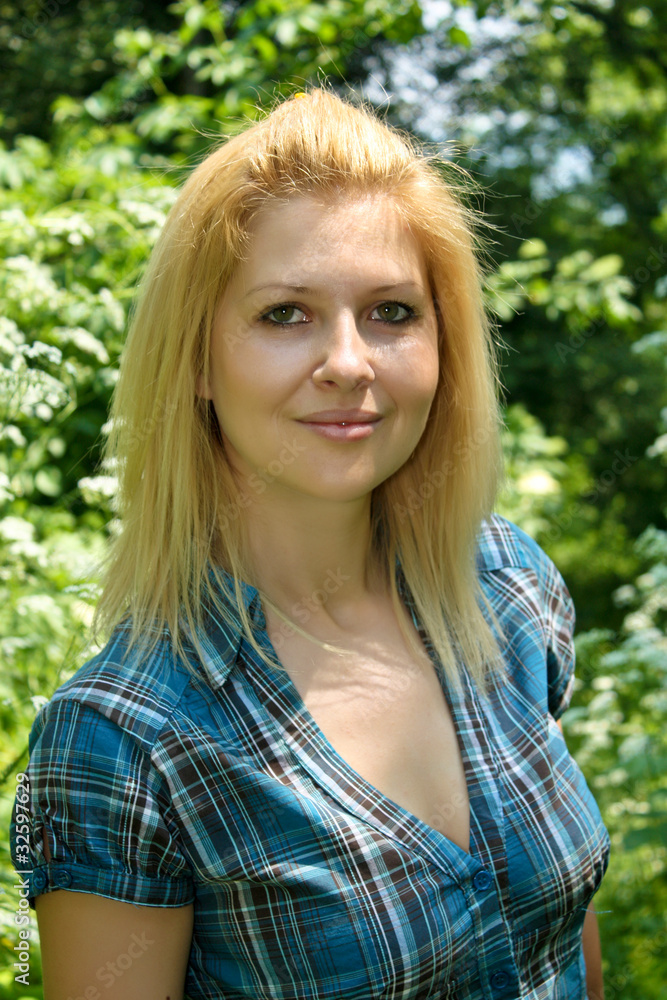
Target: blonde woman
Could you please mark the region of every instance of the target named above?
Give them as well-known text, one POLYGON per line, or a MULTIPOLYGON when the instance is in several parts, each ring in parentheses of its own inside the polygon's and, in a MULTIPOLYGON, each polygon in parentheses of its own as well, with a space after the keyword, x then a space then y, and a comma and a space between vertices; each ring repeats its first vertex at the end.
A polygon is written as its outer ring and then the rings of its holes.
POLYGON ((38 917, 47 1000, 102 997, 129 1000, 338 998, 579 1000, 602 997, 599 945, 590 903, 606 869, 609 841, 601 817, 555 721, 569 704, 573 675, 571 600, 556 568, 529 537, 492 513, 500 466, 495 372, 470 219, 439 167, 377 118, 319 88, 281 103, 272 113, 222 145, 195 170, 172 209, 146 274, 115 390, 108 455, 116 461, 122 529, 111 547, 96 625, 112 631, 105 647, 58 690, 36 719, 30 740, 29 807, 17 804, 12 849, 38 917), (29 855, 16 834, 23 818, 30 829, 29 855))

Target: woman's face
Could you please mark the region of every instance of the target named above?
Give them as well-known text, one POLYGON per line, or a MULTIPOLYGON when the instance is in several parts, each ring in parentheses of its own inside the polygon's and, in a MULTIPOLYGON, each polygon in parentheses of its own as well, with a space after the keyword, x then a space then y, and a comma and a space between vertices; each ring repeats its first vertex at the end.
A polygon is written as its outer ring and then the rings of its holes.
POLYGON ((209 382, 198 379, 198 393, 213 400, 228 459, 244 479, 248 494, 285 495, 285 491, 330 500, 348 501, 365 496, 402 466, 418 444, 425 427, 438 382, 438 338, 436 317, 421 249, 389 199, 379 196, 322 203, 311 196, 296 196, 285 203, 265 209, 254 221, 248 258, 237 268, 220 301, 212 331, 209 382), (348 412, 362 409, 364 416, 348 412))

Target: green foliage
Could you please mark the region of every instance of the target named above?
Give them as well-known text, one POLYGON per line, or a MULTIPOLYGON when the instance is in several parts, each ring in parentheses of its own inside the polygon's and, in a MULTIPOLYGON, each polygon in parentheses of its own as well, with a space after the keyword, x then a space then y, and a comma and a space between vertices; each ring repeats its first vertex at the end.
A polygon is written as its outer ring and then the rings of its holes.
MULTIPOLYGON (((599 897, 608 1000, 658 1000, 665 979, 666 895, 667 540, 664 504, 667 457, 667 283, 664 272, 667 217, 661 180, 667 166, 664 1, 640 8, 626 0, 603 3, 456 3, 425 38, 421 5, 413 0, 338 0, 325 4, 296 0, 140 2, 28 0, 26 4, 0 3, 0 49, 7 69, 0 82, 0 255, 0 555, 0 890, 0 999, 42 997, 36 940, 29 990, 14 981, 15 893, 6 837, 16 775, 27 759, 27 733, 38 707, 94 651, 87 628, 96 598, 96 564, 114 527, 113 470, 101 467, 98 458, 132 296, 151 248, 184 174, 220 134, 230 134, 278 96, 320 79, 365 92, 406 54, 425 79, 393 94, 392 112, 399 124, 460 143, 459 162, 473 169, 486 189, 485 208, 497 227, 486 295, 503 337, 507 478, 499 509, 540 541, 562 570, 577 605, 579 682, 565 725, 568 741, 591 784, 613 838, 612 865, 599 897), (480 34, 474 15, 494 28, 480 34)), ((433 23, 438 10, 422 5, 433 23)))
POLYGON ((569 743, 592 788, 612 836, 612 851, 609 871, 596 900, 603 940, 614 943, 613 962, 606 981, 606 998, 640 997, 644 1000, 659 1000, 664 994, 665 953, 667 942, 667 731, 664 721, 667 710, 667 533, 649 527, 635 544, 642 571, 632 584, 626 584, 615 593, 615 601, 626 613, 620 630, 599 629, 580 634, 577 644, 580 695, 564 718, 569 743))
POLYGON ((257 115, 257 107, 299 84, 326 76, 333 81, 344 75, 348 84, 357 80, 364 59, 387 42, 403 43, 422 31, 420 5, 414 0, 334 0, 325 4, 303 0, 204 1, 180 0, 169 5, 139 1, 125 6, 111 0, 95 4, 82 0, 74 8, 55 2, 31 3, 19 11, 10 3, 4 4, 5 20, 0 22, 0 48, 13 74, 4 86, 11 89, 11 99, 2 103, 14 109, 0 130, 9 139, 26 132, 53 139, 63 123, 83 137, 100 122, 108 134, 153 152, 164 149, 195 155, 209 145, 205 133, 234 130, 235 122, 257 115), (43 86, 36 94, 32 78, 35 66, 48 66, 46 74, 37 74, 43 86), (73 80, 62 97, 61 80, 73 80), (47 122, 51 105, 57 109, 52 124, 47 122), (31 98, 22 97, 29 84, 31 98))
MULTIPOLYGON (((578 250, 554 262, 543 240, 531 239, 520 244, 516 260, 503 262, 487 281, 488 306, 508 325, 520 314, 524 325, 523 350, 517 354, 508 336, 505 370, 513 381, 520 379, 527 397, 548 370, 550 393, 558 382, 560 398, 565 406, 573 378, 582 393, 589 390, 599 415, 596 441, 582 440, 576 430, 559 423, 560 433, 549 440, 562 441, 561 490, 549 489, 542 503, 518 485, 517 472, 510 464, 510 482, 523 493, 523 509, 517 508, 515 519, 527 519, 529 530, 542 542, 565 574, 581 611, 580 620, 584 628, 608 617, 608 594, 637 567, 629 545, 628 524, 635 523, 645 495, 633 493, 636 484, 654 476, 657 483, 664 481, 660 458, 664 437, 654 440, 667 360, 666 343, 657 333, 629 343, 644 314, 630 299, 634 286, 622 272, 623 260, 616 254, 595 259, 588 251, 578 250), (641 411, 648 428, 641 446, 628 447, 623 432, 641 411), (603 369, 615 373, 618 392, 598 391, 603 369), (642 386, 642 398, 630 409, 626 398, 637 395, 642 386)), ((513 403, 509 410, 517 413, 523 404, 513 403)), ((621 618, 612 610, 612 622, 619 623, 621 618)))

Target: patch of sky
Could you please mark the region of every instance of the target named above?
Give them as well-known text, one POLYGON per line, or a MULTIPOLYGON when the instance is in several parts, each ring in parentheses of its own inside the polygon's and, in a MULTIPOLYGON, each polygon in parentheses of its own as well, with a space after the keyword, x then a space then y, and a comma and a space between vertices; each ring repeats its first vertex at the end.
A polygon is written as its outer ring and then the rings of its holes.
MULTIPOLYGON (((372 58, 367 63, 369 78, 364 87, 364 97, 378 106, 391 102, 405 126, 413 129, 435 143, 445 143, 451 140, 464 138, 468 146, 499 123, 481 111, 459 118, 455 107, 460 84, 484 80, 492 75, 502 55, 501 47, 494 53, 493 44, 501 45, 512 39, 517 40, 526 29, 510 17, 484 17, 478 20, 472 8, 458 6, 447 0, 422 0, 423 22, 427 32, 393 54, 390 68, 383 67, 379 60, 372 58), (443 34, 451 27, 458 27, 470 37, 474 51, 486 46, 491 49, 458 68, 456 80, 438 83, 436 68, 459 63, 462 49, 443 42, 443 34)), ((510 130, 515 131, 523 125, 513 118, 509 123, 510 130)))
POLYGON ((563 191, 570 190, 579 184, 590 181, 592 175, 591 170, 592 154, 588 148, 582 146, 560 149, 553 158, 553 151, 541 150, 540 160, 545 166, 543 173, 534 177, 532 188, 533 197, 539 201, 552 197, 563 191))
POLYGON ((368 62, 369 78, 364 88, 364 97, 378 105, 391 104, 401 123, 441 147, 441 156, 453 156, 452 142, 464 144, 471 159, 490 157, 498 164, 510 170, 526 161, 526 149, 513 146, 513 136, 528 127, 534 128, 535 138, 528 155, 542 168, 540 176, 534 177, 532 195, 537 202, 591 180, 591 153, 586 147, 570 146, 554 149, 553 134, 562 127, 548 112, 558 105, 558 95, 548 86, 541 92, 543 115, 524 109, 507 113, 501 107, 485 112, 483 106, 471 107, 469 101, 463 115, 459 105, 460 90, 471 82, 489 80, 505 55, 504 43, 519 44, 531 26, 519 20, 535 16, 534 4, 525 0, 516 9, 516 19, 505 16, 488 16, 477 19, 472 8, 459 6, 448 0, 422 0, 423 20, 427 32, 399 51, 393 53, 389 68, 376 59, 368 62), (443 36, 452 25, 461 29, 471 38, 473 51, 481 54, 461 63, 461 48, 443 44, 443 36), (438 82, 438 68, 459 63, 455 79, 438 82))
POLYGON ((624 206, 620 203, 616 203, 600 212, 599 217, 600 222, 604 225, 611 227, 624 224, 628 220, 628 215, 624 206))

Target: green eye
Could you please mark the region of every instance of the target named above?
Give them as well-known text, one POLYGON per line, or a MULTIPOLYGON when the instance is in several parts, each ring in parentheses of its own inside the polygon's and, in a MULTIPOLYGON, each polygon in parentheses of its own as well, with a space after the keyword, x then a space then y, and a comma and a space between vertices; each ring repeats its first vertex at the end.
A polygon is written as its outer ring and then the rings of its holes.
POLYGON ((262 318, 276 325, 292 325, 304 321, 296 315, 303 312, 295 306, 285 304, 275 307, 265 314, 262 318))
POLYGON ((379 313, 378 317, 382 322, 397 323, 402 322, 413 317, 414 313, 411 308, 398 302, 384 302, 373 311, 379 313))

